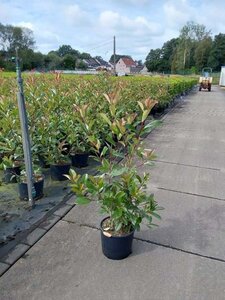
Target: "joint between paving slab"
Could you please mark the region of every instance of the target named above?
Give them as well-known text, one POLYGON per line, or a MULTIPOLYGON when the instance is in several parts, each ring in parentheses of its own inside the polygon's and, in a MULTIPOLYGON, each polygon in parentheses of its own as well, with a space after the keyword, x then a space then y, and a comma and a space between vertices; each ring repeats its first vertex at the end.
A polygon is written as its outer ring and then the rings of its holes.
POLYGON ((133 238, 139 241, 144 242, 155 245, 170 249, 181 252, 196 256, 204 258, 221 262, 225 263, 225 260, 215 257, 209 256, 195 252, 194 252, 180 248, 165 244, 158 243, 153 241, 143 239, 141 238, 135 237, 133 238))
POLYGON ((221 171, 221 169, 216 168, 206 167, 194 165, 185 164, 173 162, 158 160, 154 160, 154 162, 156 162, 170 164, 181 166, 191 167, 195 168, 204 169, 216 171, 221 171))
POLYGON ((214 197, 200 194, 187 192, 175 190, 162 187, 157 187, 157 189, 162 190, 168 191, 176 193, 184 194, 194 196, 205 198, 211 199, 213 200, 225 202, 225 199, 221 198, 214 197))
MULTIPOLYGON (((205 255, 195 252, 190 251, 180 248, 165 244, 159 243, 152 241, 144 239, 138 237, 134 237, 134 241, 135 240, 147 243, 152 244, 166 248, 173 250, 178 251, 192 255, 200 257, 207 259, 213 260, 225 263, 225 260, 215 257, 205 255)), ((79 226, 86 227, 92 229, 99 230, 100 232, 100 228, 97 227, 93 225, 84 224, 80 224, 79 226)), ((70 223, 77 224, 75 223, 70 221, 62 220, 63 221, 69 223, 70 223)))
POLYGON ((96 226, 85 223, 78 223, 74 221, 69 220, 65 220, 63 219, 60 221, 65 222, 70 224, 74 224, 79 226, 80 227, 86 227, 91 229, 100 230, 100 228, 96 226))

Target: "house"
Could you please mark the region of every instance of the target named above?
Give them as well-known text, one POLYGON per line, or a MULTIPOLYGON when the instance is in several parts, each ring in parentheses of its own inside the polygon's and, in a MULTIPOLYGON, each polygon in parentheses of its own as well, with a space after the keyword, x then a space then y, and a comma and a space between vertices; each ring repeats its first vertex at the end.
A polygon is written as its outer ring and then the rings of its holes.
POLYGON ((83 59, 83 62, 86 64, 87 68, 87 69, 92 70, 110 70, 112 69, 112 65, 109 63, 105 61, 100 57, 96 57, 98 58, 93 58, 83 59))
POLYGON ((136 63, 135 62, 132 58, 127 57, 123 57, 121 58, 120 58, 118 62, 116 64, 116 72, 118 75, 121 74, 131 74, 131 68, 135 68, 136 67, 136 63))
POLYGON ((146 66, 145 64, 140 72, 141 74, 145 75, 149 74, 148 70, 146 66))
POLYGON ((135 67, 130 67, 130 74, 140 74, 142 71, 144 67, 145 66, 141 66, 139 65, 135 67))

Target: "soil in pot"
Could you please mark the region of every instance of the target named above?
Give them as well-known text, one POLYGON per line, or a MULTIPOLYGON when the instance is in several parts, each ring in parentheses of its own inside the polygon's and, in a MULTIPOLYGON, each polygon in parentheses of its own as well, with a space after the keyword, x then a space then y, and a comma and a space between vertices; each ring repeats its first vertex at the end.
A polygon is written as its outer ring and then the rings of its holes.
POLYGON ((102 249, 103 253, 107 258, 115 260, 120 260, 125 258, 129 256, 132 252, 132 245, 134 233, 134 230, 127 234, 123 234, 115 236, 106 231, 104 231, 104 223, 110 218, 106 217, 108 218, 103 219, 101 223, 101 235, 102 249))
MULTIPOLYGON (((42 175, 35 183, 34 181, 34 186, 36 193, 34 200, 37 200, 43 197, 44 179, 44 178, 42 175)), ((27 184, 26 182, 22 182, 18 184, 19 192, 19 196, 21 200, 28 200, 28 189, 27 184)))
POLYGON ((71 154, 71 158, 72 166, 80 168, 88 166, 88 163, 89 153, 82 153, 78 154, 71 154))
POLYGON ((63 163, 61 164, 54 164, 50 165, 50 173, 52 180, 63 181, 68 179, 63 175, 68 174, 69 174, 69 172, 71 165, 70 163, 63 163))
POLYGON ((21 168, 20 166, 14 166, 16 167, 6 168, 4 171, 4 175, 3 179, 5 183, 16 183, 17 181, 17 176, 21 175, 20 174, 21 168))

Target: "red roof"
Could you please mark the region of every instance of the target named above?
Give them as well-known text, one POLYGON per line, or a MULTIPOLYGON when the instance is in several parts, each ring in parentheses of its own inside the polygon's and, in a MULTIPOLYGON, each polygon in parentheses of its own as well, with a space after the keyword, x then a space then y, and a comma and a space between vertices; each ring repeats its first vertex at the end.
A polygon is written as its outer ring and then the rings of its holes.
POLYGON ((132 58, 121 58, 127 67, 136 66, 136 65, 132 58))

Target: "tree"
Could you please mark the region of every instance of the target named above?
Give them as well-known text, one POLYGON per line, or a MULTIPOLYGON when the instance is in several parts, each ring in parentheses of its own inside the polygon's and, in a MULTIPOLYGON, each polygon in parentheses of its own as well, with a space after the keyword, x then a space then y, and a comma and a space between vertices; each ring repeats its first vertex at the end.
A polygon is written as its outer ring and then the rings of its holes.
POLYGON ((174 38, 164 43, 161 51, 161 55, 160 70, 163 71, 171 71, 172 63, 174 55, 178 42, 178 38, 174 38))
POLYGON ((146 58, 146 66, 149 72, 150 71, 159 71, 161 62, 161 49, 157 48, 159 49, 152 50, 154 49, 151 49, 147 57, 146 58))
POLYGON ((47 55, 44 59, 45 68, 49 70, 61 69, 62 67, 62 58, 57 55, 57 54, 52 51, 51 52, 47 54, 47 55))
POLYGON ((212 41, 211 37, 207 37, 199 41, 199 42, 196 47, 194 55, 195 65, 198 71, 200 71, 205 67, 208 65, 208 61, 211 49, 212 49, 212 41))
POLYGON ((77 69, 86 70, 87 69, 87 65, 81 60, 78 60, 76 65, 77 69))
POLYGON ((180 34, 178 44, 176 50, 176 61, 173 60, 173 68, 178 70, 182 70, 191 68, 193 65, 193 55, 192 55, 195 50, 196 47, 199 42, 209 37, 210 37, 211 32, 206 30, 206 26, 202 25, 192 22, 187 22, 187 24, 180 30, 180 34))
POLYGON ((92 58, 90 54, 88 53, 83 52, 83 54, 82 52, 79 56, 80 59, 87 59, 92 58))
POLYGON ((16 48, 20 49, 33 49, 35 44, 35 43, 32 30, 25 28, 16 26, 8 25, 4 25, 0 23, 0 43, 2 50, 6 51, 11 54, 14 53, 16 48))
POLYGON ((63 58, 62 64, 64 69, 73 70, 75 69, 76 61, 76 60, 72 55, 68 54, 66 54, 63 58))
POLYGON ((211 50, 209 55, 208 62, 208 66, 211 67, 216 71, 220 71, 221 66, 224 65, 225 65, 225 34, 219 33, 221 34, 216 35, 213 42, 211 50))
POLYGON ((57 49, 56 54, 60 57, 64 57, 64 56, 69 54, 70 55, 74 56, 79 57, 80 54, 79 51, 78 51, 74 49, 69 45, 63 45, 61 46, 60 46, 58 50, 57 49))

